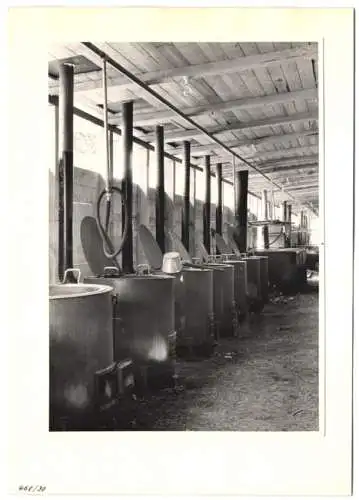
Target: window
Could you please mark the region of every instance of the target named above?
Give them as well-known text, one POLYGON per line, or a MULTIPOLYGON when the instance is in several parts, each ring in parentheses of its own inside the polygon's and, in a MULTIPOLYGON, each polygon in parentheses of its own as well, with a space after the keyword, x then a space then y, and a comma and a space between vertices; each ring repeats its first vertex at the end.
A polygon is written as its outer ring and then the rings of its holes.
POLYGON ((175 194, 181 196, 185 195, 184 194, 185 176, 185 171, 183 163, 176 162, 175 171, 175 194))
POLYGON ((105 175, 106 171, 105 142, 103 128, 75 115, 74 118, 74 165, 75 167, 105 175))

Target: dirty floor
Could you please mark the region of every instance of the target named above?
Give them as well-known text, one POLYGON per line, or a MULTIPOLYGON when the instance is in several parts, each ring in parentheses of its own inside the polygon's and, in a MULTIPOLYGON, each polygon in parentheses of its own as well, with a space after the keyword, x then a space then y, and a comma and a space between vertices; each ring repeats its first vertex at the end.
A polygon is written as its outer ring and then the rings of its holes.
POLYGON ((221 341, 214 354, 210 359, 191 361, 178 361, 177 366, 178 379, 176 389, 166 389, 136 402, 136 410, 127 429, 142 431, 147 430, 195 431, 199 430, 252 431, 318 431, 318 289, 311 289, 306 293, 290 296, 272 298, 261 315, 253 315, 248 324, 243 326, 240 338, 221 341))

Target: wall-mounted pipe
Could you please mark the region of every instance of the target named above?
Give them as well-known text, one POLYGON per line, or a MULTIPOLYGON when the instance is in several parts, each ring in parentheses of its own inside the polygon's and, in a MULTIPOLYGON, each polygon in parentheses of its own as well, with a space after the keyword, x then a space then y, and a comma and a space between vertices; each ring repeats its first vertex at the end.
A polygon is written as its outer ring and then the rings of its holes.
POLYGON ((247 169, 246 171, 242 171, 236 172, 236 179, 235 177, 236 187, 235 191, 236 195, 235 214, 236 228, 236 237, 237 243, 239 250, 243 253, 247 251, 247 220, 248 186, 248 175, 249 173, 247 169))
POLYGON ((184 150, 183 162, 184 168, 184 204, 183 208, 182 229, 182 243, 189 252, 189 238, 190 216, 190 172, 191 168, 190 157, 190 142, 185 140, 183 144, 184 150))
POLYGON ((221 163, 217 163, 216 168, 217 190, 217 196, 216 219, 216 232, 220 235, 222 235, 223 203, 222 194, 223 190, 222 181, 222 165, 221 163))
POLYGON ((210 234, 210 220, 211 198, 211 182, 210 161, 210 157, 208 154, 205 158, 205 199, 203 209, 203 242, 206 249, 208 253, 211 253, 210 234))
POLYGON ((165 253, 165 197, 164 174, 164 130, 163 126, 156 126, 155 134, 156 136, 155 146, 156 158, 156 167, 157 171, 155 203, 156 217, 156 239, 162 253, 165 253))
MULTIPOLYGON (((127 237, 123 245, 122 254, 122 267, 124 272, 129 274, 134 272, 133 265, 133 241, 132 218, 133 181, 132 169, 133 147, 133 102, 127 102, 123 104, 123 124, 122 147, 122 156, 124 176, 123 181, 123 191, 125 195, 123 201, 126 205, 128 221, 128 226, 127 237)), ((125 210, 122 210, 122 228, 125 228, 125 210)))
POLYGON ((59 195, 58 199, 59 203, 58 209, 59 213, 59 236, 58 275, 61 282, 63 280, 65 271, 67 269, 73 268, 73 113, 74 91, 74 69, 72 65, 62 64, 59 69, 59 82, 60 86, 59 103, 61 150, 61 155, 59 169, 58 173, 59 177, 59 195))

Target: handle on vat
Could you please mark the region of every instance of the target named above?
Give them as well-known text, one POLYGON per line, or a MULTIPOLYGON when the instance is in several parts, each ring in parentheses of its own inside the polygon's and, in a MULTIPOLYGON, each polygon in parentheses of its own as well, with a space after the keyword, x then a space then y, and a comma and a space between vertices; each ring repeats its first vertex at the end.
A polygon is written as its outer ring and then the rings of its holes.
POLYGON ((107 266, 105 267, 104 268, 104 275, 111 276, 118 276, 120 275, 120 271, 117 267, 113 266, 107 266))
POLYGON ((147 264, 141 264, 139 265, 138 265, 136 270, 137 274, 141 275, 141 270, 147 271, 142 273, 145 274, 150 274, 150 266, 147 264))
POLYGON ((80 269, 73 268, 69 268, 65 270, 63 281, 63 284, 66 284, 66 281, 68 273, 77 273, 78 277, 77 278, 77 285, 80 281, 81 277, 81 273, 80 269))

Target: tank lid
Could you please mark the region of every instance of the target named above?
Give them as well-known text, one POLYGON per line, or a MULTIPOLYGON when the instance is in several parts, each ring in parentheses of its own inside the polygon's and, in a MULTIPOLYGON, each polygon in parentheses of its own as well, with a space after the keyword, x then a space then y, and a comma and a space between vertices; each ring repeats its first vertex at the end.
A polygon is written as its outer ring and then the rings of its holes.
POLYGON ((107 267, 118 267, 117 259, 108 259, 105 254, 103 248, 103 242, 97 226, 95 218, 90 216, 85 216, 81 222, 80 231, 81 242, 84 254, 92 273, 96 276, 103 274, 104 268, 107 267))
POLYGON ((155 239, 150 231, 144 224, 140 224, 138 230, 139 237, 147 260, 151 268, 155 270, 161 270, 162 266, 162 254, 160 248, 155 239))
POLYGON ((171 231, 168 231, 168 236, 171 243, 171 246, 173 250, 177 251, 180 255, 181 259, 186 262, 192 262, 192 259, 189 253, 176 233, 171 231))

